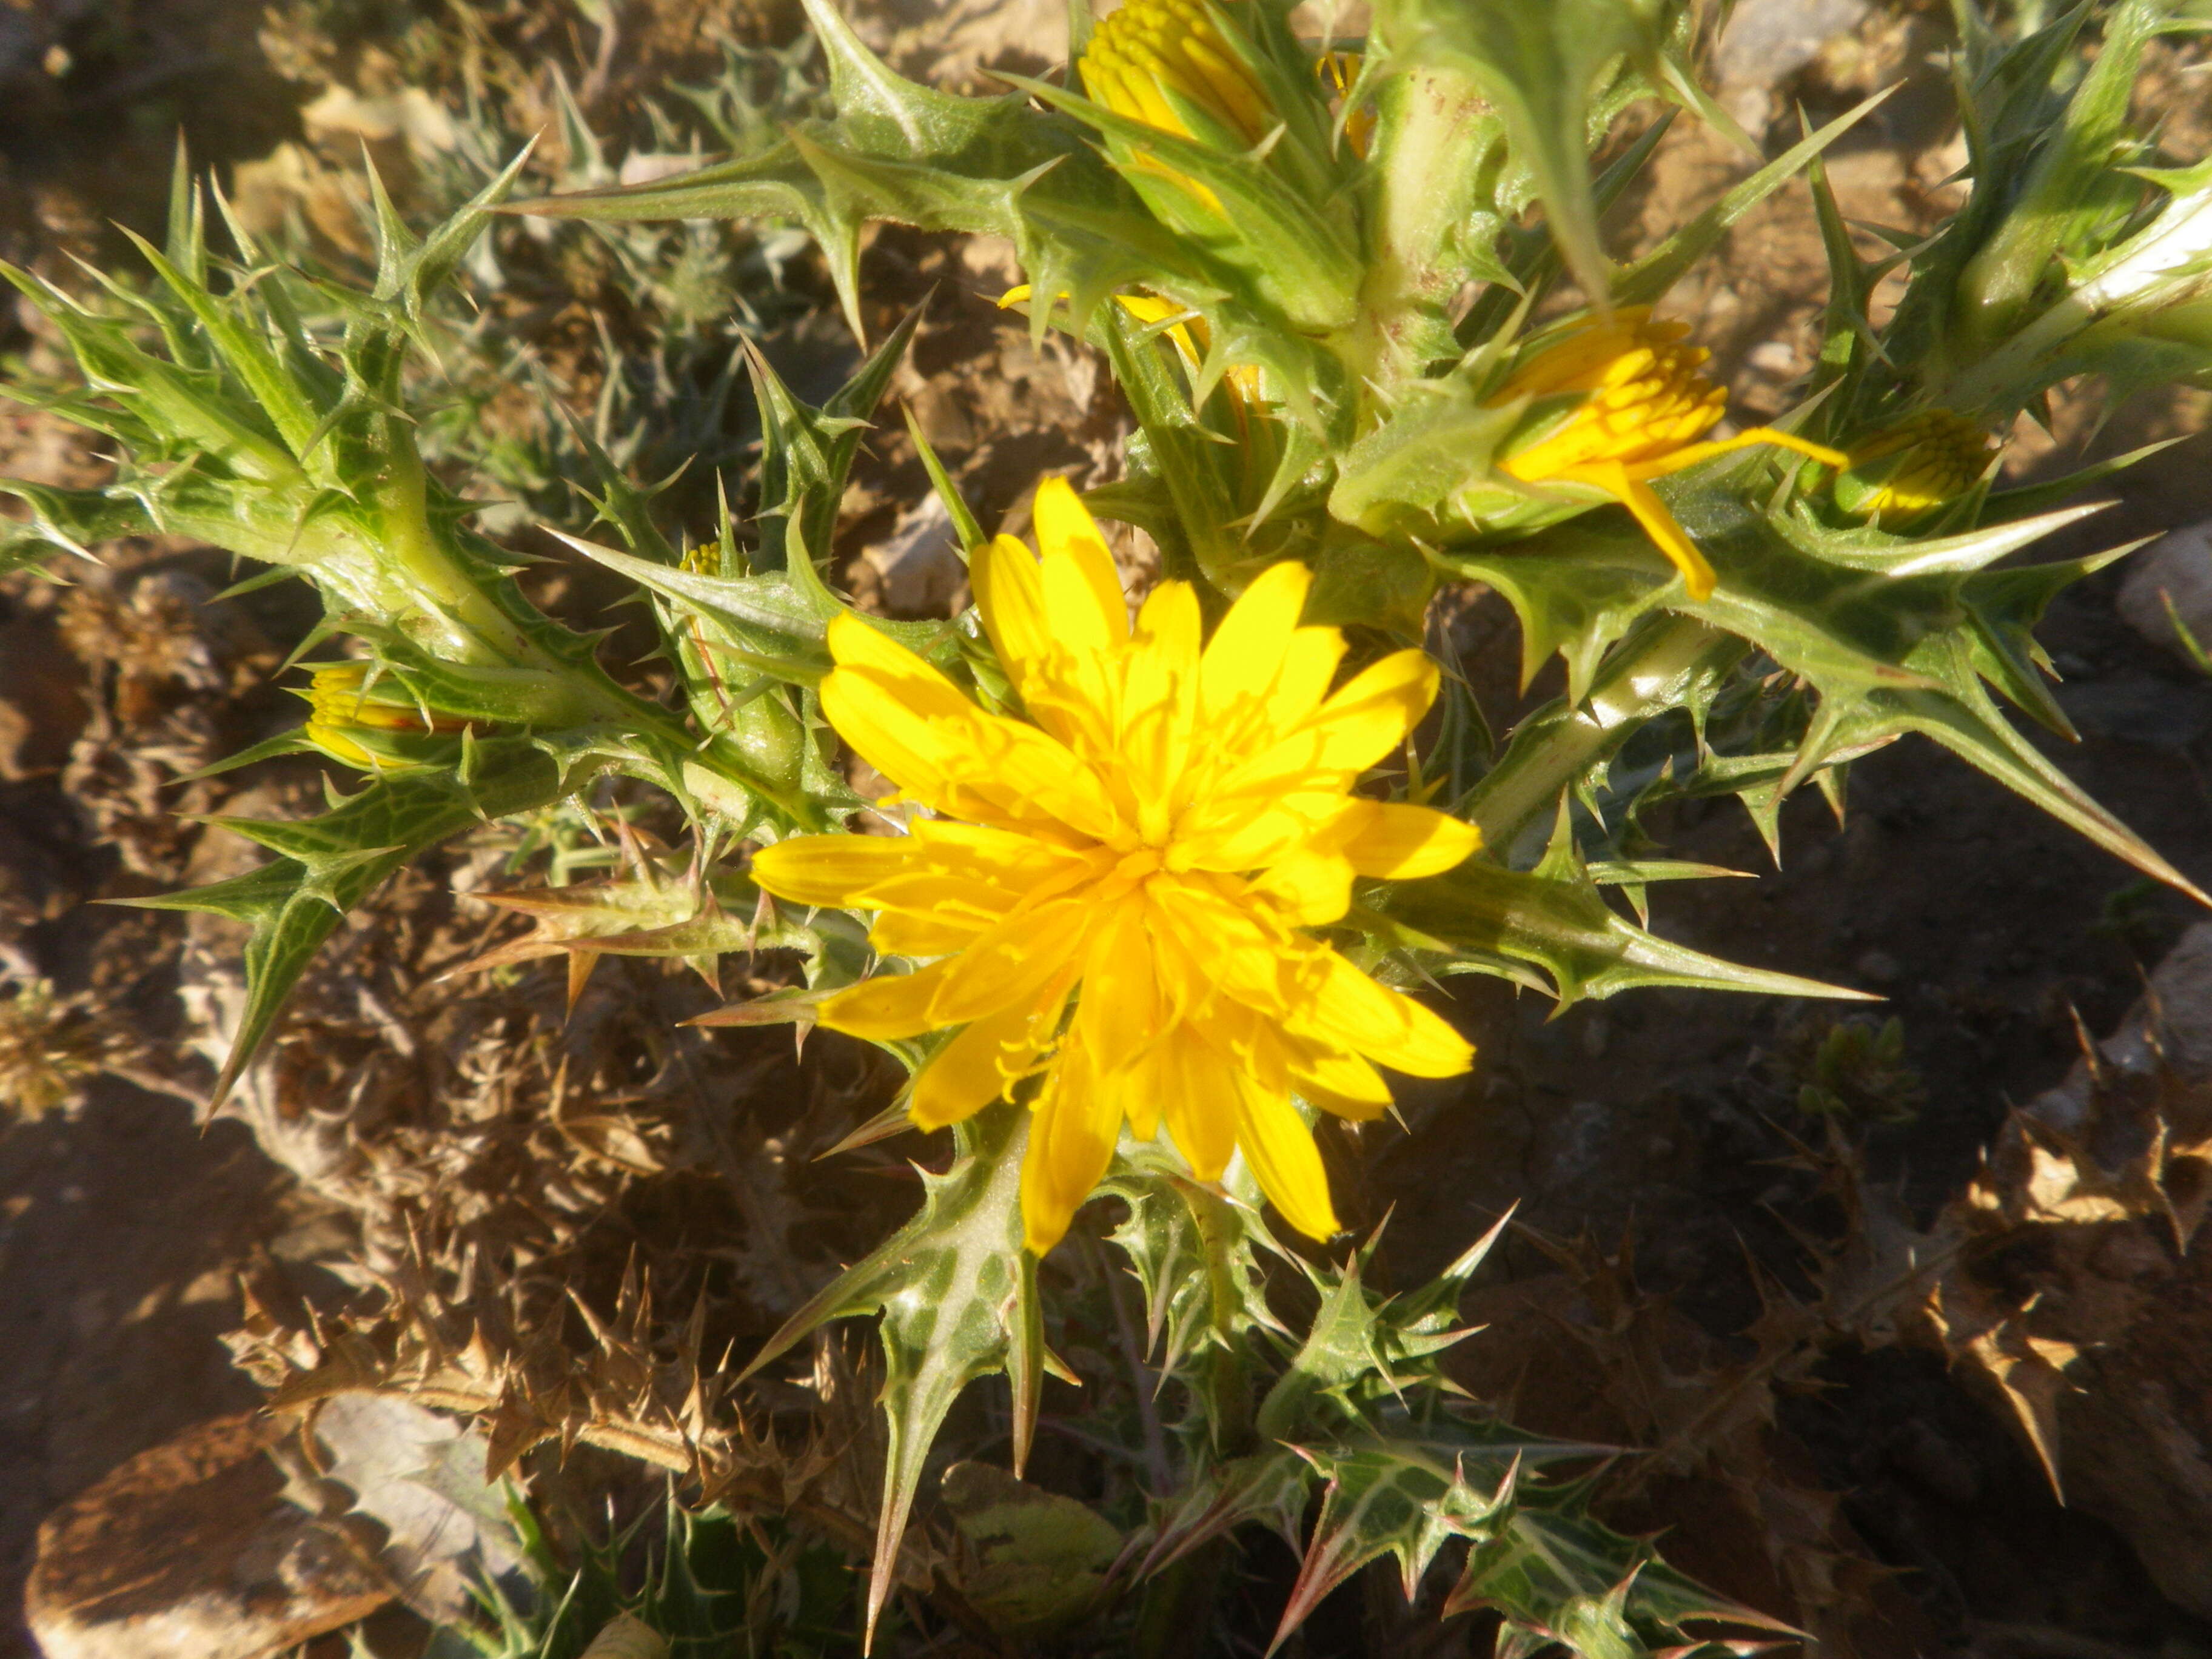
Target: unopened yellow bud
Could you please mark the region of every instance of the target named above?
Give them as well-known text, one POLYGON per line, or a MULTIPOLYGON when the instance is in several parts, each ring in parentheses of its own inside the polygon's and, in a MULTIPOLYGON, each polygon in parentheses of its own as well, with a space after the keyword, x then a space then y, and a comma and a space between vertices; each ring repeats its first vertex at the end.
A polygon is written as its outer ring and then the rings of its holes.
POLYGON ((453 736, 469 728, 469 721, 427 713, 411 700, 396 700, 369 684, 370 664, 354 660, 317 669, 305 694, 312 709, 304 735, 333 758, 368 769, 389 763, 391 757, 374 753, 359 739, 380 735, 453 736))
POLYGON ((1996 442, 1978 422, 1948 409, 1929 407, 1880 431, 1850 450, 1849 471, 1837 481, 1837 501, 1849 512, 1875 521, 1911 520, 1966 493, 1981 477, 1997 448, 1996 442))
POLYGON ((1708 598, 1717 580, 1711 568, 1648 483, 1730 451, 1763 443, 1782 447, 1839 469, 1849 464, 1840 453, 1771 428, 1753 428, 1725 441, 1702 441, 1726 414, 1726 392, 1699 372, 1711 353, 1685 343, 1689 331, 1682 323, 1653 321, 1648 307, 1622 308, 1609 321, 1592 319, 1523 364, 1489 400, 1493 407, 1526 399, 1536 407, 1537 419, 1499 455, 1498 470, 1525 483, 1582 485, 1618 501, 1630 511, 1680 572, 1692 599, 1708 598), (1546 410, 1553 399, 1575 399, 1546 410))
POLYGON ((1203 0, 1130 0, 1099 22, 1080 64, 1085 86, 1093 98, 1119 113, 1181 137, 1195 137, 1176 100, 1240 136, 1248 143, 1256 143, 1275 124, 1265 92, 1209 15, 1203 0))

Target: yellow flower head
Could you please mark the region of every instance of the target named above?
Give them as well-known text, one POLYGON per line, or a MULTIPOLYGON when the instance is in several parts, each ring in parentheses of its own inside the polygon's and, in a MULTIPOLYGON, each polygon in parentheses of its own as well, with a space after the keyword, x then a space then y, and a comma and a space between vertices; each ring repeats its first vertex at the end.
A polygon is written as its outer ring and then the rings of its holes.
POLYGON ((1172 99, 1197 110, 1251 144, 1261 139, 1276 124, 1266 93, 1208 14, 1205 0, 1129 0, 1098 23, 1080 62, 1083 82, 1091 97, 1116 112, 1181 137, 1196 137, 1172 99))
POLYGON ((1852 449, 1849 457, 1853 483, 1860 488, 1839 489, 1848 510, 1871 520, 1911 520, 1964 494, 1980 479, 1997 447, 1979 422, 1950 410, 1929 407, 1891 426, 1852 449))
POLYGON ((817 1014, 830 1028, 884 1041, 963 1026, 915 1079, 911 1119, 929 1128, 957 1122, 1036 1076, 1022 1200, 1029 1248, 1048 1251, 1103 1175, 1125 1121, 1141 1139, 1165 1126, 1196 1177, 1212 1181, 1238 1151, 1291 1225, 1316 1238, 1337 1230, 1320 1158, 1291 1095, 1355 1121, 1379 1115, 1390 1098, 1374 1062, 1426 1078, 1466 1070, 1472 1050, 1439 1017, 1371 979, 1307 930, 1344 915, 1355 876, 1409 878, 1450 868, 1475 848, 1476 832, 1439 811, 1353 796, 1358 777, 1401 743, 1434 697, 1437 671, 1418 650, 1393 654, 1330 691, 1346 645, 1336 629, 1297 624, 1311 574, 1297 563, 1274 565, 1253 583, 1206 642, 1194 589, 1164 582, 1148 597, 1133 629, 1114 562, 1091 517, 1063 480, 1048 479, 1036 497, 1040 558, 1006 536, 976 551, 971 574, 983 623, 1029 719, 987 713, 934 669, 855 616, 833 621, 821 706, 840 734, 927 811, 904 836, 802 836, 763 849, 753 866, 760 886, 793 902, 877 910, 871 941, 883 953, 935 959, 910 974, 878 975, 826 1000, 817 1014))
POLYGON ((1490 400, 1494 407, 1525 398, 1540 406, 1552 398, 1574 398, 1507 450, 1498 463, 1504 472, 1528 483, 1583 485, 1625 505, 1680 572, 1693 599, 1710 597, 1716 573, 1647 483, 1718 454, 1761 443, 1780 446, 1839 469, 1849 464, 1843 454, 1789 434, 1760 426, 1720 441, 1699 441, 1726 413, 1726 392, 1698 372, 1711 353, 1683 343, 1689 330, 1679 322, 1653 322, 1648 307, 1621 308, 1610 321, 1592 318, 1521 367, 1490 400))
POLYGON ((397 700, 368 684, 371 665, 357 660, 317 668, 305 695, 310 704, 310 716, 303 732, 307 739, 334 758, 364 769, 391 763, 391 756, 374 752, 359 740, 360 737, 392 734, 453 736, 468 728, 468 720, 426 714, 413 700, 397 700))

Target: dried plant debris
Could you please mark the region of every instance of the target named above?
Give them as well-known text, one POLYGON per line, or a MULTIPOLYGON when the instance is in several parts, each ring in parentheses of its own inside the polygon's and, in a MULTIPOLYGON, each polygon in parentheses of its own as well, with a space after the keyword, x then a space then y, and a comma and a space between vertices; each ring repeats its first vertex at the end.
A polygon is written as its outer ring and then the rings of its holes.
POLYGON ((2120 1529, 2168 1598, 2202 1617, 2212 1617, 2212 1422, 2199 1380, 2212 1364, 2212 1257, 2193 1245, 2212 1200, 2212 926, 2192 927, 2152 977, 2145 1000, 2111 1039, 2089 1044, 2069 1079, 2010 1116, 1973 1181, 1936 1224, 1948 1262, 1921 1306, 1925 1331, 1964 1373, 1980 1379, 2019 1425, 2057 1492, 2120 1529))
POLYGON ((86 998, 58 999, 50 981, 33 980, 17 984, 10 994, 0 986, 0 1113, 28 1121, 70 1106, 76 1098, 84 1083, 128 1049, 126 1039, 109 1027, 86 998))

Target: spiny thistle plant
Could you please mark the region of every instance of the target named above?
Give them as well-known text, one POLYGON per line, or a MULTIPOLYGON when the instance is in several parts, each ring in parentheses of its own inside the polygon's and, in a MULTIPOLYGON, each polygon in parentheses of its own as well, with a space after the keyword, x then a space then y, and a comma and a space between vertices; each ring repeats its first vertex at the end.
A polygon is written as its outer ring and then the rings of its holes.
MULTIPOLYGON (((1438 1569, 1443 1612, 1496 1613, 1500 1654, 1693 1652, 1685 1622, 1762 1625, 1589 1518, 1599 1449, 1531 1439, 1456 1397, 1442 1364, 1486 1239, 1427 1287, 1392 1296, 1367 1283, 1372 1243, 1332 1260, 1338 1216, 1309 1125, 1385 1114, 1391 1073, 1444 1078, 1479 1064, 1431 1001, 1451 975, 1489 974, 1566 1002, 1658 985, 1820 997, 1854 994, 1674 945, 1642 927, 1650 885, 1708 872, 1655 855, 1646 820, 1667 799, 1735 794, 1774 844, 1782 801, 1809 782, 1840 806, 1850 761, 1919 732, 2157 879, 2203 896, 2045 758, 2003 708, 2071 737, 2032 629, 2054 594, 2114 557, 2001 562, 2096 508, 2071 499, 2130 459, 2029 487, 1999 487, 2005 437, 2058 386, 2097 375, 2110 396, 2212 376, 2212 161, 2178 165, 2127 124, 2145 46, 2179 23, 2161 0, 2082 1, 2043 27, 2007 34, 1962 3, 1954 80, 1970 158, 1955 213, 1866 258, 1827 189, 1820 159, 1866 106, 1800 140, 1633 260, 1610 257, 1599 227, 1667 129, 1613 141, 1623 115, 1657 103, 1718 121, 1693 73, 1699 15, 1678 0, 1376 0, 1364 40, 1301 40, 1286 0, 1132 0, 1101 22, 1072 5, 1067 71, 970 99, 906 82, 871 55, 828 0, 806 0, 830 83, 823 113, 731 128, 739 154, 681 176, 513 204, 514 167, 423 238, 380 195, 374 288, 308 281, 233 224, 222 257, 185 179, 149 284, 106 273, 88 298, 9 272, 75 352, 84 384, 47 404, 116 446, 115 483, 82 492, 18 483, 17 563, 150 530, 200 538, 313 585, 325 605, 302 727, 254 752, 311 748, 355 781, 306 821, 228 823, 275 854, 253 873, 155 902, 246 923, 251 1000, 219 1093, 265 1044, 291 985, 346 912, 407 860, 483 820, 540 812, 609 773, 665 790, 694 830, 690 881, 583 884, 561 904, 561 936, 580 949, 699 959, 769 947, 801 954, 805 984, 722 1010, 706 1024, 816 1023, 879 1045, 913 1079, 867 1135, 950 1127, 954 1152, 912 1221, 793 1316, 747 1376, 838 1318, 878 1317, 887 1447, 865 1621, 875 1629, 939 1425, 971 1382, 1007 1375, 1016 1476, 1034 1439, 1048 1351, 1038 1267, 1093 1198, 1111 1199, 1157 1364, 1182 1403, 1160 1488, 1042 1602, 970 1601, 1007 1633, 1087 1624, 1142 1652, 1206 1621, 1226 1537, 1260 1522, 1303 1541, 1278 1644, 1350 1574, 1388 1555, 1410 1595, 1438 1569), (795 222, 812 235, 857 332, 863 231, 878 220, 1010 240, 1028 280, 1010 301, 1103 353, 1136 422, 1122 478, 1079 498, 1054 478, 1036 491, 1036 546, 987 533, 915 432, 967 559, 976 609, 919 623, 860 615, 835 589, 831 544, 848 472, 917 319, 909 318, 818 408, 750 359, 765 437, 750 523, 679 545, 642 484, 593 445, 593 501, 613 544, 569 544, 650 599, 671 690, 647 696, 526 601, 455 481, 426 468, 410 357, 496 212, 623 225, 716 218, 795 222), (1755 204, 1809 178, 1832 278, 1818 360, 1796 409, 1737 434, 1667 295, 1755 204), (1555 654, 1566 687, 1493 750, 1456 663, 1423 653, 1431 600, 1471 581, 1498 589, 1520 618, 1524 685, 1555 654), (1097 520, 1148 532, 1164 574, 1134 611, 1097 520), (1269 1274, 1305 1280, 1317 1311, 1296 1332, 1268 1299, 1269 1274), (841 743, 896 786, 871 802, 849 785, 841 743)), ((505 1429, 503 1458, 560 1431, 505 1429)))

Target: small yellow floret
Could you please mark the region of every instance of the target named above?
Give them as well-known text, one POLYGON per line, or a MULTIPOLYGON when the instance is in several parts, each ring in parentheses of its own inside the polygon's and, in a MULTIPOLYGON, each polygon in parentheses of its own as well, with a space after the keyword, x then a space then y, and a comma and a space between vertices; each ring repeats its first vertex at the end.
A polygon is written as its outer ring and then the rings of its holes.
POLYGON ((1769 427, 1753 428, 1724 441, 1699 441, 1726 414, 1726 392, 1698 373, 1711 353, 1683 343, 1689 331, 1682 323, 1652 321, 1648 307, 1622 308, 1609 322, 1594 318, 1520 368, 1491 400, 1492 406, 1579 392, 1583 399, 1556 425, 1500 458, 1500 470, 1525 483, 1578 483, 1625 504, 1680 572, 1692 599, 1709 598, 1717 580, 1711 568, 1648 483, 1715 456, 1757 444, 1778 445, 1839 469, 1849 464, 1842 453, 1769 427))
POLYGON ((1178 137, 1194 137, 1169 94, 1255 144, 1275 124, 1266 93, 1206 12, 1203 0, 1130 0, 1098 22, 1080 64, 1085 85, 1093 98, 1117 112, 1178 137))
POLYGON ((1948 409, 1928 408, 1911 416, 1851 449, 1849 460, 1855 470, 1893 457, 1898 458, 1885 480, 1854 509, 1869 519, 1911 519, 1964 495, 1982 477, 1997 446, 1980 423, 1948 409))
POLYGON ((1346 644, 1337 629, 1298 625, 1311 573, 1286 562, 1260 575, 1205 641, 1196 591, 1174 580, 1156 586, 1132 626, 1115 566, 1093 520, 1063 479, 1040 486, 1034 512, 1042 557, 1006 536, 976 551, 971 570, 981 620, 1029 719, 988 714, 935 669, 854 615, 831 623, 823 712, 860 755, 927 811, 903 836, 802 836, 763 850, 753 865, 760 886, 794 902, 874 909, 874 947, 927 965, 860 982, 820 1005, 821 1023, 863 1037, 894 1041, 962 1026, 915 1077, 909 1114, 924 1128, 959 1121, 1036 1076, 1022 1203, 1028 1247, 1048 1251, 1104 1173, 1125 1122, 1142 1139, 1164 1127, 1199 1180, 1216 1181, 1237 1152, 1291 1226, 1320 1238, 1338 1227, 1319 1155, 1291 1097, 1354 1120, 1377 1116, 1390 1101, 1376 1065, 1427 1078, 1465 1071, 1472 1050, 1441 1018, 1370 977, 1307 930, 1343 917, 1356 876, 1407 878, 1450 868, 1475 850, 1477 832, 1440 811, 1354 796, 1360 775, 1399 746, 1435 696, 1438 672, 1420 651, 1400 651, 1330 691, 1346 644))
POLYGON ((303 734, 331 757, 367 769, 380 765, 380 760, 349 732, 455 735, 467 727, 467 721, 427 715, 414 703, 389 701, 368 685, 370 664, 354 660, 316 669, 307 693, 311 714, 303 734))

